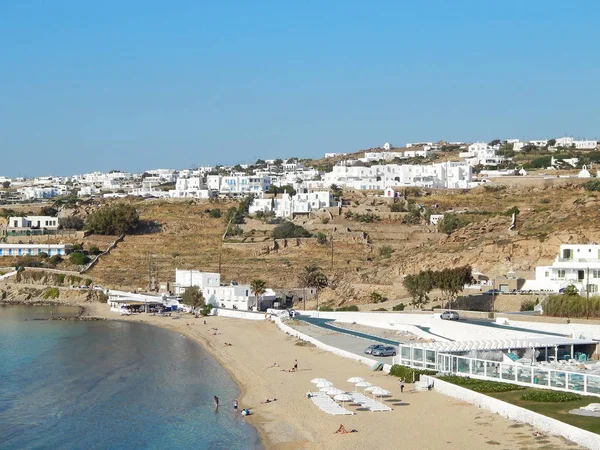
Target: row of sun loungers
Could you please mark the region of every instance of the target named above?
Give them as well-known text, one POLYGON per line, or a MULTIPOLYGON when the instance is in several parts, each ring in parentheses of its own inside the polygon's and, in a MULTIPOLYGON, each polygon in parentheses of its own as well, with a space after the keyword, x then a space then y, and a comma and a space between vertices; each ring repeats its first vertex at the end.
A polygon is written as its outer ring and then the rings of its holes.
POLYGON ((310 392, 312 402, 323 411, 329 414, 334 415, 353 415, 354 413, 342 407, 327 395, 321 392, 310 392))
POLYGON ((382 411, 391 411, 392 408, 384 404, 366 396, 360 393, 352 393, 353 400, 357 403, 373 412, 382 411))

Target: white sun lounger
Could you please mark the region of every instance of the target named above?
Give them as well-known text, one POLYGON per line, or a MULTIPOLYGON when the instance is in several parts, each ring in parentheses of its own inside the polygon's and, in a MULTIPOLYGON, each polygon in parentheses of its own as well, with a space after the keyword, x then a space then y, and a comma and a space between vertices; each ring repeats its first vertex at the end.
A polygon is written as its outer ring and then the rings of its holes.
POLYGON ((357 403, 373 412, 384 411, 391 411, 392 408, 384 404, 366 396, 360 393, 352 393, 353 400, 357 403))
POLYGON ((600 403, 592 403, 587 406, 583 407, 580 408, 580 409, 597 412, 600 412, 600 403))
POLYGON ((320 409, 325 412, 331 415, 354 415, 354 412, 348 410, 338 405, 335 401, 325 394, 321 392, 311 393, 311 401, 320 409))

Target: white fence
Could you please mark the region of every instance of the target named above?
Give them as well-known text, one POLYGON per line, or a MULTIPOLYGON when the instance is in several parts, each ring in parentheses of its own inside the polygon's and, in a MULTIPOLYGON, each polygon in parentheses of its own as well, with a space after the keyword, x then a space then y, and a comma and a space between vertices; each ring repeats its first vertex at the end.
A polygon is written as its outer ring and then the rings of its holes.
POLYGON ((218 308, 212 308, 211 314, 216 316, 236 318, 250 320, 265 320, 266 318, 264 313, 261 313, 246 311, 218 308))
POLYGON ((559 435, 584 447, 590 449, 596 449, 600 448, 600 436, 596 434, 576 427, 537 413, 467 389, 438 379, 433 379, 433 385, 435 390, 443 394, 475 405, 479 407, 500 415, 508 419, 529 424, 537 429, 550 434, 559 435))

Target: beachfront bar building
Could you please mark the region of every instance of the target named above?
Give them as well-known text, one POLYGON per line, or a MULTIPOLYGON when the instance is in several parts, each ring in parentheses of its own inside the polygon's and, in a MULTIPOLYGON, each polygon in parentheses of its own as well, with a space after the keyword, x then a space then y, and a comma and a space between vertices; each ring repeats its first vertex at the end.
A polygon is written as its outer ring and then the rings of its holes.
POLYGON ((581 394, 600 396, 600 362, 591 358, 597 347, 598 341, 555 336, 545 336, 518 339, 436 342, 423 342, 399 345, 398 355, 394 357, 393 364, 475 378, 564 391, 575 391, 581 394))

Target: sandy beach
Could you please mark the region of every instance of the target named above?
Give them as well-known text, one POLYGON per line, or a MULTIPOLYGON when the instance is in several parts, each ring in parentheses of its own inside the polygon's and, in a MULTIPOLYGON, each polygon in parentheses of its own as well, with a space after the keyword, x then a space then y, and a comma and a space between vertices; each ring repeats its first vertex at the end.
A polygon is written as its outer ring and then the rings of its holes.
POLYGON ((574 444, 555 436, 532 436, 536 430, 528 425, 519 424, 435 392, 412 392, 413 386, 408 384, 401 395, 397 379, 382 373, 374 373, 366 366, 307 345, 283 333, 270 321, 250 321, 220 317, 194 318, 190 315, 183 315, 181 319, 148 315, 122 316, 108 311, 107 305, 87 304, 85 314, 121 320, 151 324, 182 334, 198 342, 226 367, 241 386, 240 408, 248 408, 252 412, 248 419, 259 431, 267 449, 397 449, 479 449, 488 447, 502 449, 548 449, 581 448, 574 444), (390 412, 357 411, 358 406, 347 406, 357 414, 350 416, 331 416, 319 410, 306 396, 306 392, 315 388, 309 381, 317 377, 327 378, 338 388, 352 390, 353 386, 345 380, 353 376, 358 376, 393 393, 383 401, 394 409, 390 412), (359 432, 344 435, 334 434, 340 424, 359 432), (299 372, 287 372, 293 365, 294 359, 298 360, 299 372), (262 403, 267 398, 277 398, 277 402, 262 403))

